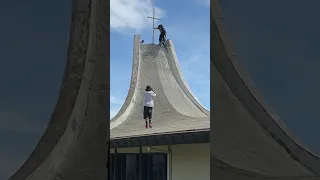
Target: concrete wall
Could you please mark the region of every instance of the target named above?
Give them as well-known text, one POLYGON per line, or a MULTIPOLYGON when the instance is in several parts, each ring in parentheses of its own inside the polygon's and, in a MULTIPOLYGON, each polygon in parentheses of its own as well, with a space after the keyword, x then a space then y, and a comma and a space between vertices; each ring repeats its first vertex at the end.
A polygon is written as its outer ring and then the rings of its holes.
MULTIPOLYGON (((143 147, 142 149, 143 153, 159 152, 168 153, 168 180, 210 180, 210 144, 206 144, 196 144, 174 145, 171 146, 171 153, 168 151, 169 147, 167 146, 153 146, 148 151, 148 147, 143 147)), ((139 153, 139 148, 119 148, 117 153, 139 153)), ((111 149, 110 153, 114 153, 114 149, 111 149)))

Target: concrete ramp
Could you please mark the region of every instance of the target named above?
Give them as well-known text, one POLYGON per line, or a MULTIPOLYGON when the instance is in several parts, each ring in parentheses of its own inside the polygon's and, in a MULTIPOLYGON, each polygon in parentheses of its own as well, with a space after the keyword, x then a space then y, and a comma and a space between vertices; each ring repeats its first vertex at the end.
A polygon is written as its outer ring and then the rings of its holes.
POLYGON ((209 111, 202 106, 192 93, 183 78, 180 71, 173 43, 170 39, 166 43, 167 49, 154 44, 140 44, 140 36, 136 35, 134 39, 133 60, 132 77, 128 95, 124 104, 117 115, 111 121, 111 139, 146 135, 187 131, 208 130, 210 121, 209 115, 209 111), (145 129, 143 117, 143 94, 147 85, 152 87, 157 95, 152 119, 153 125, 153 129, 145 129))
POLYGON ((227 36, 227 29, 217 0, 211 7, 211 47, 213 50, 211 54, 211 96, 213 104, 211 104, 212 113, 211 130, 211 168, 213 178, 216 174, 220 179, 261 179, 265 178, 280 179, 300 179, 297 177, 302 177, 307 179, 320 174, 320 158, 314 154, 300 143, 298 139, 286 128, 284 124, 265 101, 252 82, 250 78, 241 67, 238 62, 235 51, 228 41, 227 36))
POLYGON ((109 91, 108 87, 109 73, 106 69, 108 69, 109 63, 108 42, 109 32, 105 31, 102 23, 107 22, 108 15, 106 11, 108 6, 107 1, 91 0, 79 0, 73 2, 73 11, 70 32, 70 41, 65 72, 60 92, 58 101, 54 110, 47 128, 33 152, 22 166, 8 180, 106 180, 108 170, 106 166, 107 162, 109 148, 106 142, 109 138, 109 124, 108 120, 109 114, 109 91))

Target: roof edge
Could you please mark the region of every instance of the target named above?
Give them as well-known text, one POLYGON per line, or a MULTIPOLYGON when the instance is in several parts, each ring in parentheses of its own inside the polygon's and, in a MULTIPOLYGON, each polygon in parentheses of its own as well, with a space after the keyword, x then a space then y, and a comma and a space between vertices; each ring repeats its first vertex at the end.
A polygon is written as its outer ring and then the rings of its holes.
POLYGON ((173 133, 155 134, 148 135, 142 136, 129 137, 121 138, 116 138, 110 139, 110 148, 127 148, 131 147, 150 146, 170 145, 185 144, 191 144, 206 143, 210 143, 210 130, 208 129, 202 129, 204 130, 194 131, 186 131, 173 133))

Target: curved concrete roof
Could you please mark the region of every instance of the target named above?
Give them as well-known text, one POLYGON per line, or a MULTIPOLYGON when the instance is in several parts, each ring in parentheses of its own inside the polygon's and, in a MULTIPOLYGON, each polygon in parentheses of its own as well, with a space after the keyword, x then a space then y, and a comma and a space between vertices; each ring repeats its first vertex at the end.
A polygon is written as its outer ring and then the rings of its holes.
POLYGON ((109 124, 108 120, 109 114, 109 91, 108 87, 109 73, 106 69, 109 65, 108 41, 109 33, 103 29, 103 22, 107 22, 108 16, 106 10, 109 2, 105 1, 91 0, 82 0, 78 1, 73 1, 73 13, 70 31, 70 41, 65 72, 60 92, 58 101, 54 110, 47 128, 33 152, 26 161, 8 180, 64 180, 68 179, 87 180, 98 180, 107 179, 107 173, 106 161, 109 148, 106 142, 106 136, 109 135, 109 124))
POLYGON ((253 84, 250 78, 240 66, 233 48, 227 38, 227 30, 218 1, 216 0, 211 9, 211 48, 215 50, 211 54, 211 97, 215 103, 211 105, 212 112, 211 131, 211 165, 212 173, 220 174, 221 179, 253 179, 258 175, 262 179, 268 177, 279 179, 282 177, 299 177, 302 179, 320 175, 320 158, 314 154, 300 143, 297 139, 285 126, 281 119, 277 116, 266 102, 253 84))
POLYGON ((203 107, 190 90, 187 84, 182 77, 172 40, 168 40, 166 44, 167 50, 163 47, 153 44, 140 44, 140 36, 136 35, 134 39, 133 62, 131 82, 127 98, 124 104, 118 113, 111 121, 110 127, 111 129, 110 135, 111 139, 138 136, 142 136, 172 132, 209 130, 210 122, 209 111, 203 107), (143 117, 143 94, 147 85, 151 85, 157 95, 153 112, 153 128, 145 129, 143 117))

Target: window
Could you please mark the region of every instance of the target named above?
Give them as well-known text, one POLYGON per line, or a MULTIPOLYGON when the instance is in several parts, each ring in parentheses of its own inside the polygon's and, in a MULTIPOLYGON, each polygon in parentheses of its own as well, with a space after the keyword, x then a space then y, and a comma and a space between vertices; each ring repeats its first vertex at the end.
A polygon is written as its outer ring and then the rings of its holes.
POLYGON ((119 153, 117 154, 111 154, 110 161, 110 180, 139 180, 140 174, 141 172, 141 180, 167 180, 167 155, 163 153, 146 153, 142 154, 140 162, 140 153, 134 154, 125 154, 119 153), (141 169, 138 168, 141 166, 141 169))
POLYGON ((138 156, 135 154, 116 154, 118 155, 113 158, 115 158, 114 163, 115 163, 114 168, 115 176, 114 180, 139 180, 139 165, 138 156))
POLYGON ((142 180, 167 180, 167 155, 162 153, 158 153, 160 154, 143 154, 142 161, 142 180))

